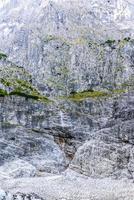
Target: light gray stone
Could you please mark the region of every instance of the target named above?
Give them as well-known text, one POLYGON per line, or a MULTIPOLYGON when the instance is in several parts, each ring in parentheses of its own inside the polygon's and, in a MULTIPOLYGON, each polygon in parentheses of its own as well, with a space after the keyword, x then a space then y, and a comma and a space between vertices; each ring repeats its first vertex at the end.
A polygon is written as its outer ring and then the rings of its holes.
POLYGON ((5 192, 0 192, 0 200, 30 199, 65 200, 134 200, 134 188, 132 182, 134 178, 134 90, 134 22, 133 11, 134 13, 134 2, 129 0, 104 0, 100 1, 92 0, 79 0, 75 1, 71 0, 66 1, 62 0, 26 0, 8 0, 6 1, 0 1, 0 47, 1 51, 7 54, 7 58, 0 59, 0 89, 4 89, 8 93, 12 92, 19 93, 20 86, 22 91, 19 95, 8 95, 4 97, 0 94, 0 186, 5 192), (50 103, 42 101, 42 94, 52 100, 50 103), (102 97, 98 95, 101 91, 109 94, 102 97), (84 92, 90 93, 89 97, 85 96, 80 99, 84 92), (31 94, 36 94, 35 100, 31 99, 31 94))
POLYGON ((6 163, 0 167, 0 174, 3 173, 1 174, 6 174, 7 176, 11 178, 26 177, 32 177, 36 175, 36 168, 27 162, 19 159, 16 159, 18 160, 7 162, 9 163, 6 163))

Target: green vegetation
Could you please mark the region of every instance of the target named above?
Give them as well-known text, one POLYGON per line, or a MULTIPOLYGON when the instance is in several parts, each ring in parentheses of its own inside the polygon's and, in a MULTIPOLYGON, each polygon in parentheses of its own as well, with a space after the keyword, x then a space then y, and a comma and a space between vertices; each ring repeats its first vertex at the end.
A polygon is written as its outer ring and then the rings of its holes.
POLYGON ((35 94, 31 93, 33 94, 29 94, 24 91, 20 91, 22 90, 19 88, 15 90, 10 93, 9 94, 9 95, 13 95, 20 96, 24 97, 28 99, 29 98, 36 100, 40 100, 43 101, 41 100, 47 101, 48 99, 44 97, 40 96, 42 95, 35 94))
POLYGON ((126 92, 128 90, 124 89, 116 89, 114 90, 113 91, 112 89, 111 94, 121 94, 126 92))
POLYGON ((110 46, 111 46, 116 43, 116 40, 110 39, 107 40, 103 43, 100 45, 105 45, 106 44, 110 46))
POLYGON ((6 90, 0 89, 0 97, 3 97, 8 95, 8 94, 6 90))
POLYGON ((97 91, 89 90, 78 92, 73 92, 70 94, 71 95, 66 98, 73 101, 82 101, 88 98, 97 99, 103 98, 105 97, 109 98, 107 97, 111 97, 115 95, 119 95, 124 93, 128 90, 124 89, 113 89, 115 90, 110 90, 106 92, 104 91, 97 91))
POLYGON ((115 44, 119 44, 120 47, 124 47, 124 45, 131 41, 131 38, 129 37, 127 37, 120 40, 110 39, 109 39, 99 45, 105 46, 104 45, 106 44, 110 46, 111 47, 115 44))
POLYGON ((88 90, 90 91, 75 92, 68 97, 68 99, 75 101, 81 101, 87 98, 97 98, 109 96, 107 95, 109 94, 103 91, 92 91, 88 90))
POLYGON ((132 41, 130 37, 126 37, 122 39, 118 40, 112 39, 108 39, 102 43, 97 42, 99 43, 97 43, 93 41, 90 41, 86 38, 82 37, 76 38, 70 41, 69 39, 59 36, 51 35, 47 35, 46 37, 45 35, 44 42, 46 42, 47 43, 54 40, 59 40, 70 46, 71 45, 86 45, 86 44, 90 47, 102 46, 107 45, 111 47, 115 44, 119 44, 120 46, 121 47, 122 47, 129 42, 132 41))
MULTIPOLYGON (((50 102, 50 100, 39 92, 31 83, 32 77, 23 67, 15 65, 15 64, 9 61, 8 62, 9 66, 5 66, 0 68, 0 82, 3 86, 1 90, 0 88, 0 95, 1 97, 10 96, 14 95, 24 97, 27 99, 32 99, 37 100, 43 102, 50 102)), ((0 53, 0 59, 6 59, 7 57, 4 53, 0 53)))
POLYGON ((7 57, 7 55, 3 53, 0 52, 0 60, 8 58, 7 57))
POLYGON ((129 42, 131 41, 131 38, 127 37, 129 38, 125 38, 121 40, 118 40, 119 47, 122 48, 129 42))
POLYGON ((57 37, 53 35, 48 35, 44 38, 44 42, 47 43, 50 41, 58 39, 57 38, 57 37))
POLYGON ((127 89, 134 89, 134 75, 132 75, 128 80, 124 81, 125 82, 121 84, 121 87, 127 89))
POLYGON ((14 95, 24 97, 28 99, 30 98, 36 100, 43 102, 50 102, 50 100, 46 97, 40 94, 40 92, 28 82, 23 80, 15 79, 17 80, 1 79, 1 82, 4 86, 9 88, 10 90, 11 88, 11 92, 7 93, 5 90, 1 90, 0 92, 1 96, 10 96, 14 95))
POLYGON ((45 35, 44 41, 45 43, 49 43, 49 42, 57 40, 61 41, 64 45, 70 46, 71 42, 70 44, 70 40, 69 42, 68 39, 65 38, 60 36, 51 35, 47 35, 46 37, 45 35))
POLYGON ((129 37, 125 38, 124 37, 124 41, 128 42, 132 39, 129 37))

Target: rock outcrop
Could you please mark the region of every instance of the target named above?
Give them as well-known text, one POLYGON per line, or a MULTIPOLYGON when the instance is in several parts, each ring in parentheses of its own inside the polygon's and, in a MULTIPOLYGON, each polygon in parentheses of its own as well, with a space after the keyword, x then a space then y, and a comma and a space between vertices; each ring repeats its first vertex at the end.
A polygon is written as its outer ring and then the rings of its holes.
POLYGON ((29 0, 25 1, 11 0, 0 4, 0 127, 0 187, 5 191, 0 191, 0 200, 11 199, 39 199, 43 200, 70 199, 119 200, 134 200, 134 190, 133 186, 134 172, 134 52, 133 2, 121 0, 109 1, 87 1, 83 0, 73 1, 55 0, 51 1, 43 0, 33 1, 29 0), (78 192, 78 187, 82 188, 78 192))

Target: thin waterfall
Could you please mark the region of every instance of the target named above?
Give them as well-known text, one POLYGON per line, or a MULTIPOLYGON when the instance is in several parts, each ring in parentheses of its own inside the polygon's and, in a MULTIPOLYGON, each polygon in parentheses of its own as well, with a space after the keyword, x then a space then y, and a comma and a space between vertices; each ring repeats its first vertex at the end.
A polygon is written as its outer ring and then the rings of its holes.
POLYGON ((62 111, 60 111, 60 116, 61 126, 64 127, 65 126, 64 119, 64 115, 62 111))

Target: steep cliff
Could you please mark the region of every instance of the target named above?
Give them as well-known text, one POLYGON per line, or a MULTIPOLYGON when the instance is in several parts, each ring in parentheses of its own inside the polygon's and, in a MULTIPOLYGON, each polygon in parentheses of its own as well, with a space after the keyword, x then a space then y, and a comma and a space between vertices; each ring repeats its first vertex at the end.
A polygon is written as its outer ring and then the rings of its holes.
POLYGON ((133 184, 134 174, 134 55, 134 36, 133 17, 134 1, 115 0, 91 1, 80 0, 74 1, 55 0, 51 1, 43 0, 33 1, 29 0, 25 1, 11 0, 0 3, 0 121, 0 187, 8 192, 1 191, 0 199, 49 199, 70 199, 119 200, 132 200, 134 196, 134 188, 133 184))

